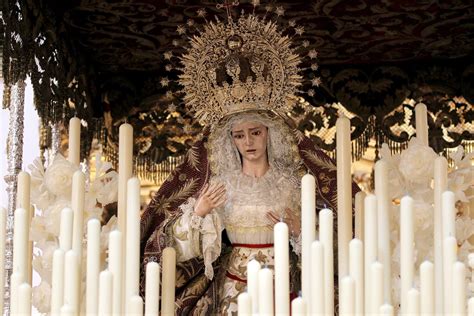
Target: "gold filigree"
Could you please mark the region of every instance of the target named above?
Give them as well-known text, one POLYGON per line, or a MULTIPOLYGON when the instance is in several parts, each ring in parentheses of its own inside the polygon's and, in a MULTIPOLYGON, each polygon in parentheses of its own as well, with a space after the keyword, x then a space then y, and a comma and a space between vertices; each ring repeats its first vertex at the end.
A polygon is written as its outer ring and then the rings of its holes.
POLYGON ((201 33, 190 40, 191 47, 181 56, 182 72, 179 78, 179 83, 183 86, 184 98, 185 103, 194 113, 201 124, 214 124, 227 115, 244 111, 257 109, 270 110, 281 113, 289 111, 294 103, 297 87, 301 85, 302 78, 299 74, 300 57, 291 46, 291 39, 279 32, 275 23, 258 17, 254 15, 242 16, 236 21, 223 22, 219 21, 207 23, 201 33))

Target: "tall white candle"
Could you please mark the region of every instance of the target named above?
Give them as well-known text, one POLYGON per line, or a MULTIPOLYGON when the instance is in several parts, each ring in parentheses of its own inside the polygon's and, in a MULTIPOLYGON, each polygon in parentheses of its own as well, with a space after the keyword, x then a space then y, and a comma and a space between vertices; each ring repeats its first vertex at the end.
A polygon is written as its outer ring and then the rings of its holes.
POLYGON ((340 302, 340 310, 339 315, 355 315, 355 282, 353 278, 349 276, 346 276, 341 279, 340 302))
MULTIPOLYGON (((332 276, 334 275, 333 258, 333 212, 328 209, 322 209, 319 214, 320 232, 320 240, 323 245, 324 251, 324 281, 325 309, 325 313, 329 315, 334 315, 334 280, 332 276)), ((312 310, 309 307, 308 310, 312 310)))
POLYGON ((175 314, 175 310, 174 306, 175 300, 176 269, 176 254, 175 249, 171 247, 168 247, 163 250, 163 257, 162 262, 163 266, 162 279, 162 315, 166 316, 170 316, 175 314))
POLYGON ((63 306, 64 298, 64 275, 65 254, 64 250, 59 248, 54 251, 53 255, 52 272, 51 295, 51 316, 59 316, 61 313, 61 307, 63 306))
POLYGON ((250 295, 246 292, 242 292, 238 297, 238 316, 252 316, 252 304, 250 295))
POLYGON ((421 103, 420 103, 415 106, 415 112, 416 136, 423 144, 427 146, 429 145, 428 138, 427 108, 425 104, 421 103))
POLYGON ((407 299, 408 292, 412 287, 414 279, 414 229, 413 206, 413 198, 406 196, 401 199, 400 218, 400 263, 401 285, 401 309, 402 313, 406 311, 408 302, 407 299))
POLYGON ((412 316, 416 316, 420 314, 420 294, 418 290, 414 288, 411 288, 407 293, 407 299, 406 314, 412 316))
POLYGON ((355 230, 354 234, 355 238, 356 238, 362 241, 364 240, 364 201, 366 196, 365 192, 361 191, 357 193, 356 192, 355 199, 355 230))
POLYGON ((112 292, 113 300, 113 312, 116 316, 122 314, 122 292, 123 294, 122 285, 123 257, 122 254, 122 233, 117 230, 113 230, 109 235, 109 269, 113 276, 113 288, 112 292))
POLYGON ((259 300, 258 297, 259 293, 258 286, 259 285, 258 278, 258 273, 261 268, 260 264, 257 260, 253 259, 248 262, 247 267, 247 284, 248 292, 251 298, 252 304, 252 309, 254 314, 258 314, 258 304, 259 300))
MULTIPOLYGON (((82 258, 82 252, 83 230, 84 223, 83 219, 85 196, 85 177, 84 173, 78 170, 73 174, 72 185, 72 196, 71 201, 72 209, 74 213, 73 220, 73 229, 72 248, 78 256, 80 258, 82 258)), ((80 268, 80 262, 79 265, 80 268)))
POLYGON ((448 236, 456 237, 455 230, 455 218, 456 214, 455 201, 455 194, 451 191, 446 191, 442 193, 442 208, 443 230, 443 238, 450 237, 448 236))
POLYGON ((324 291, 325 287, 324 262, 325 259, 324 254, 324 248, 323 244, 319 240, 315 240, 312 244, 312 248, 311 249, 312 253, 311 270, 311 297, 310 299, 312 302, 311 306, 312 310, 307 312, 312 314, 319 315, 325 314, 325 296, 324 291))
POLYGON ((14 225, 14 235, 13 240, 14 244, 13 251, 13 273, 18 273, 21 277, 21 283, 27 281, 28 274, 27 267, 28 250, 29 230, 28 224, 29 220, 29 211, 21 208, 15 210, 14 225))
POLYGON ((98 309, 98 290, 99 284, 100 262, 100 232, 101 228, 99 219, 90 219, 87 224, 87 259, 86 292, 86 315, 97 315, 98 309))
POLYGON ((291 315, 294 316, 306 316, 307 314, 307 305, 305 300, 301 297, 294 298, 291 304, 291 315))
POLYGON ((363 259, 364 261, 363 252, 363 244, 361 240, 357 239, 351 240, 349 248, 350 248, 350 276, 354 279, 355 285, 355 315, 364 315, 364 268, 363 259))
POLYGON ((28 173, 24 171, 20 171, 18 174, 17 181, 17 199, 16 208, 23 208, 29 211, 30 207, 30 182, 31 182, 29 173, 28 173))
POLYGON ((73 226, 73 210, 70 208, 64 208, 61 212, 60 226, 59 245, 61 249, 65 252, 71 249, 72 249, 73 226))
POLYGON ((420 310, 421 314, 426 315, 430 315, 434 314, 435 310, 434 301, 435 295, 434 290, 435 292, 434 273, 434 265, 429 261, 424 261, 420 266, 420 310))
POLYGON ((447 237, 444 241, 443 251, 443 255, 444 285, 444 302, 445 314, 449 314, 452 313, 452 301, 453 297, 452 288, 453 283, 452 282, 452 269, 453 265, 457 260, 457 243, 456 238, 452 237, 447 237))
POLYGON ((20 298, 18 293, 20 284, 22 284, 24 280, 24 276, 20 273, 18 272, 14 272, 11 274, 10 281, 10 311, 11 315, 15 315, 18 314, 19 304, 21 303, 20 298))
POLYGON ((80 291, 79 276, 79 258, 74 250, 70 250, 65 253, 64 282, 64 299, 63 303, 69 305, 74 311, 74 313, 79 313, 80 304, 79 301, 80 297, 79 295, 80 291))
POLYGON ((143 314, 143 301, 140 295, 132 295, 129 299, 129 313, 128 311, 127 315, 139 316, 142 316, 143 314))
POLYGON ((352 238, 352 188, 351 165, 351 132, 350 121, 347 117, 343 116, 336 120, 336 134, 337 168, 337 225, 338 259, 338 276, 341 278, 349 273, 349 243, 352 238))
POLYGON ((133 127, 129 124, 122 124, 119 129, 119 172, 118 195, 118 230, 122 232, 126 237, 126 220, 127 188, 127 181, 132 177, 133 165, 133 127))
MULTIPOLYGON (((258 275, 259 285, 259 292, 258 296, 259 302, 259 315, 264 316, 272 316, 274 313, 274 302, 273 297, 274 293, 273 288, 273 274, 271 269, 267 268, 264 268, 259 271, 258 275)), ((289 300, 289 297, 286 299, 289 300)))
POLYGON ((384 302, 391 304, 391 260, 390 237, 390 217, 391 199, 389 193, 388 179, 389 175, 388 170, 388 163, 384 160, 378 160, 375 165, 375 191, 377 198, 377 211, 378 233, 378 260, 383 264, 384 278, 383 276, 384 292, 384 302))
POLYGON ((127 227, 126 254, 125 261, 126 259, 125 272, 125 292, 126 302, 128 302, 129 298, 136 295, 139 295, 140 253, 140 180, 135 177, 128 180, 127 193, 127 227))
POLYGON ((452 298, 452 314, 460 316, 465 316, 466 314, 466 269, 464 263, 458 261, 453 264, 452 269, 452 283, 453 281, 452 290, 453 291, 452 298))
MULTIPOLYGON (((5 252, 6 232, 6 224, 7 212, 5 208, 0 207, 0 263, 3 263, 5 262, 5 252)), ((3 298, 5 294, 5 290, 3 285, 5 284, 5 264, 0 264, 0 296, 3 298)), ((0 298, 0 315, 3 315, 4 304, 4 300, 0 298)))
POLYGON ((72 163, 78 166, 79 166, 80 160, 80 135, 81 123, 79 118, 75 117, 74 117, 70 119, 69 124, 69 132, 68 155, 68 160, 72 163))
POLYGON ((302 242, 301 265, 302 265, 301 272, 301 285, 303 298, 309 297, 311 289, 310 279, 311 267, 310 268, 311 260, 311 243, 316 239, 316 223, 315 180, 313 176, 309 174, 307 174, 302 177, 301 199, 302 215, 302 242))
POLYGON ((113 307, 113 273, 108 270, 105 270, 100 273, 99 280, 99 285, 98 314, 102 316, 103 315, 112 315, 113 310, 112 305, 113 307))
POLYGON ((364 225, 365 230, 364 235, 365 242, 364 243, 364 289, 365 298, 364 303, 365 309, 368 309, 371 303, 370 298, 372 294, 371 290, 370 271, 371 264, 376 261, 377 257, 377 248, 378 250, 377 241, 377 201, 376 196, 372 194, 368 194, 365 199, 364 208, 365 212, 364 225))
POLYGON ((387 316, 393 316, 394 314, 394 310, 392 305, 388 304, 383 304, 380 308, 380 315, 387 316))
POLYGON ((289 297, 290 293, 289 272, 289 237, 287 224, 280 222, 274 226, 274 246, 275 278, 275 310, 276 314, 289 314, 290 310, 289 297))
POLYGON ((371 271, 370 269, 371 277, 370 276, 371 284, 371 291, 373 295, 370 299, 371 299, 372 305, 366 307, 370 307, 369 314, 371 313, 376 314, 379 310, 383 303, 384 298, 383 277, 383 271, 384 267, 382 263, 376 261, 371 264, 371 271))
POLYGON ((434 288, 435 290, 435 310, 437 314, 442 314, 444 311, 444 301, 443 290, 444 286, 443 273, 443 240, 442 207, 442 194, 447 188, 447 175, 448 165, 445 157, 440 156, 435 159, 434 166, 434 264, 435 274, 434 272, 435 282, 434 288))
POLYGON ((468 303, 468 316, 474 316, 474 297, 470 297, 472 298, 469 298, 468 303))
POLYGON ((160 267, 158 263, 154 262, 149 262, 146 266, 146 273, 145 306, 145 316, 153 316, 158 315, 159 311, 159 300, 160 278, 160 267))
POLYGON ((19 296, 21 300, 18 306, 18 314, 23 316, 24 315, 26 316, 31 315, 31 288, 30 284, 26 283, 22 283, 19 287, 18 290, 19 296))

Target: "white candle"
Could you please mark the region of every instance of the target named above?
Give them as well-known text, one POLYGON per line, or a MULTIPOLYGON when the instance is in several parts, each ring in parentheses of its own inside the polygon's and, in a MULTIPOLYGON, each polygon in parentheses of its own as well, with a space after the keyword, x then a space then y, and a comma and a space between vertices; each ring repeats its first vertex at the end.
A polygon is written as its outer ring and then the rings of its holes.
POLYGON ((258 314, 258 301, 259 303, 258 296, 259 292, 258 287, 259 283, 258 282, 258 272, 261 268, 260 264, 257 260, 253 259, 248 262, 247 267, 247 284, 248 292, 251 298, 252 304, 252 309, 254 314, 258 314))
POLYGON ((100 262, 100 234, 101 228, 99 219, 90 219, 87 224, 87 264, 86 287, 86 315, 96 315, 98 311, 98 288, 99 284, 100 262))
POLYGON ((274 226, 274 254, 275 276, 275 310, 276 314, 289 314, 290 310, 289 298, 290 296, 289 269, 289 237, 287 224, 280 222, 274 226))
POLYGON ((65 254, 64 250, 60 249, 56 249, 53 254, 52 272, 51 295, 51 316, 59 316, 61 313, 61 307, 63 306, 64 290, 64 266, 65 254))
POLYGON ((443 253, 443 259, 444 279, 444 302, 445 314, 449 314, 452 313, 452 301, 453 297, 452 290, 452 268, 454 263, 457 259, 457 243, 456 238, 452 237, 448 237, 444 240, 443 253))
POLYGON ((163 266, 162 279, 162 315, 166 316, 170 316, 175 314, 175 307, 174 309, 175 301, 176 267, 176 254, 175 249, 171 247, 168 247, 163 250, 163 257, 162 262, 163 266))
POLYGON ((113 310, 112 305, 113 307, 113 273, 108 270, 100 272, 99 281, 99 291, 98 314, 104 316, 112 315, 113 310))
POLYGON ((384 302, 383 273, 384 268, 382 263, 376 261, 371 264, 371 268, 370 272, 371 274, 370 278, 371 282, 371 292, 373 296, 370 299, 372 304, 366 307, 370 308, 369 313, 377 313, 384 302))
POLYGON ((336 134, 337 168, 337 223, 338 257, 338 276, 341 278, 349 273, 349 243, 352 238, 352 187, 351 164, 351 130, 350 121, 347 117, 343 116, 336 120, 336 134))
POLYGON ((407 299, 406 314, 411 316, 415 316, 420 314, 420 294, 418 290, 414 288, 411 288, 407 293, 407 299))
POLYGON ((383 304, 380 308, 380 315, 387 316, 393 316, 394 314, 394 310, 392 305, 388 304, 383 304))
POLYGON ((465 283, 466 275, 466 269, 464 263, 458 261, 453 264, 452 269, 452 283, 453 281, 452 290, 453 294, 452 295, 452 314, 460 316, 466 316, 466 281, 465 283))
POLYGON ((27 281, 28 274, 27 267, 28 250, 29 230, 28 224, 29 220, 29 211, 21 208, 15 210, 14 225, 14 234, 13 241, 14 245, 13 250, 13 273, 18 273, 21 277, 21 283, 27 281))
POLYGON ((291 304, 291 315, 294 316, 306 316, 307 314, 307 309, 306 302, 302 297, 298 297, 294 299, 291 304))
POLYGON ((455 218, 456 214, 455 201, 455 196, 453 192, 449 191, 442 192, 442 208, 443 230, 443 238, 450 237, 448 236, 456 237, 455 230, 455 218))
POLYGON ((27 283, 23 283, 19 286, 18 290, 19 296, 21 300, 18 305, 18 314, 28 316, 26 315, 31 315, 31 286, 27 283))
POLYGON ((383 279, 384 302, 391 304, 391 260, 390 237, 390 219, 391 199, 389 193, 388 179, 389 175, 388 170, 388 163, 384 160, 378 160, 375 165, 375 191, 377 199, 377 211, 378 233, 378 259, 383 265, 384 276, 383 279))
POLYGON ((128 315, 141 316, 143 315, 143 301, 140 295, 132 295, 129 299, 129 312, 126 314, 128 315))
MULTIPOLYGON (((0 207, 0 263, 5 263, 5 252, 6 232, 6 224, 7 212, 5 208, 0 207)), ((5 264, 0 264, 0 297, 3 298, 5 294, 4 284, 5 284, 5 264)), ((3 315, 4 303, 4 299, 0 299, 0 315, 3 315)))
POLYGON ((145 304, 145 316, 153 316, 158 315, 159 311, 159 300, 160 278, 160 267, 158 263, 154 262, 149 262, 146 266, 145 304))
POLYGON ((72 163, 78 166, 79 166, 80 160, 80 135, 81 123, 79 118, 75 117, 74 117, 70 119, 69 124, 69 132, 68 155, 68 160, 72 163))
POLYGON ((113 288, 112 292, 113 300, 113 314, 118 315, 122 314, 122 302, 123 304, 122 295, 122 275, 123 267, 122 244, 122 233, 117 230, 113 230, 109 235, 109 269, 113 276, 113 288))
POLYGON ((64 296, 63 305, 69 305, 74 311, 74 313, 79 313, 80 304, 79 301, 80 286, 79 282, 79 258, 74 250, 70 250, 65 253, 64 282, 64 296))
POLYGON ((18 294, 20 284, 22 284, 24 280, 24 276, 20 273, 18 272, 14 272, 11 274, 10 281, 10 311, 11 315, 15 315, 18 314, 19 306, 21 303, 19 296, 19 292, 18 294))
POLYGON ((301 199, 302 205, 302 212, 301 216, 302 224, 302 237, 301 270, 302 294, 303 298, 309 297, 311 289, 310 278, 311 269, 310 265, 311 261, 311 243, 316 239, 316 223, 315 180, 313 176, 309 174, 307 174, 302 177, 301 199))
POLYGON ((242 292, 238 297, 238 316, 252 316, 252 304, 250 295, 246 292, 242 292))
POLYGON ((377 241, 377 201, 376 196, 372 194, 368 194, 365 199, 364 208, 364 226, 365 230, 364 235, 365 242, 364 243, 364 289, 365 298, 364 303, 365 309, 369 308, 371 303, 370 299, 372 295, 371 289, 370 272, 370 268, 372 263, 376 261, 377 257, 377 248, 378 250, 377 241))
POLYGON ((363 244, 361 240, 357 239, 351 240, 349 248, 350 252, 349 258, 350 266, 350 270, 349 272, 355 283, 355 314, 360 315, 364 315, 364 268, 363 259, 364 261, 363 252, 363 244))
MULTIPOLYGON (((334 275, 333 260, 333 212, 328 209, 322 209, 319 214, 320 232, 320 240, 323 246, 324 250, 324 285, 325 305, 324 309, 326 314, 330 315, 334 315, 334 280, 332 276, 334 275)), ((309 307, 308 310, 312 310, 309 307)))
POLYGON ((401 199, 400 218, 400 263, 401 285, 401 309, 402 313, 406 311, 408 302, 407 299, 408 292, 412 287, 414 279, 414 230, 413 207, 413 198, 406 196, 401 199))
POLYGON ((434 302, 435 295, 434 290, 435 292, 434 283, 434 265, 429 261, 424 261, 420 266, 420 310, 421 314, 430 315, 434 314, 435 309, 434 302))
POLYGON ((321 241, 316 240, 312 243, 312 247, 311 249, 312 253, 311 270, 311 298, 310 298, 313 303, 311 306, 312 310, 307 312, 312 314, 321 315, 325 314, 325 296, 324 292, 325 286, 321 286, 325 284, 324 267, 324 247, 321 241))
POLYGON ((30 208, 30 177, 29 173, 28 173, 24 171, 20 171, 18 174, 17 181, 17 199, 16 208, 23 208, 29 210, 30 208))
POLYGON ((428 133, 427 112, 427 108, 425 104, 421 103, 420 103, 415 106, 415 112, 416 136, 422 143, 423 144, 427 146, 429 145, 428 138, 428 133))
POLYGON ((468 316, 474 316, 474 297, 470 297, 472 298, 469 298, 468 303, 468 316))
POLYGON ((364 201, 366 196, 365 192, 361 191, 357 193, 356 192, 355 199, 355 237, 356 238, 362 241, 364 240, 364 201))
POLYGON ((122 124, 119 129, 119 172, 118 195, 118 230, 122 232, 126 237, 126 220, 127 188, 127 181, 132 177, 133 165, 133 127, 129 124, 122 124))
POLYGON ((131 296, 139 295, 140 262, 140 180, 135 177, 128 180, 127 193, 127 227, 126 254, 125 261, 126 259, 125 272, 125 297, 127 302, 131 296))
MULTIPOLYGON (((274 304, 273 297, 274 293, 273 288, 273 274, 271 269, 267 268, 263 268, 258 272, 259 290, 258 298, 259 300, 259 315, 263 316, 268 314, 269 316, 274 314, 274 304)), ((289 295, 286 299, 289 300, 289 295)))
POLYGON ((77 314, 71 306, 67 304, 66 304, 61 307, 60 314, 62 316, 75 316, 77 314))
MULTIPOLYGON (((73 227, 72 248, 78 256, 80 258, 82 258, 82 252, 83 230, 84 223, 83 219, 85 196, 85 174, 78 170, 74 173, 72 183, 72 196, 71 201, 72 209, 74 214, 73 219, 73 227)), ((80 262, 79 265, 80 268, 80 262)))
POLYGON ((346 276, 341 279, 340 302, 340 310, 339 315, 355 315, 355 282, 353 278, 349 276, 346 276))
POLYGON ((447 175, 448 165, 445 157, 440 156, 435 159, 434 166, 434 267, 435 271, 434 275, 435 279, 435 283, 434 287, 435 291, 435 313, 440 314, 444 313, 443 278, 443 240, 442 207, 442 194, 447 188, 447 175))
POLYGON ((61 212, 60 226, 59 245, 61 249, 65 252, 71 249, 72 249, 73 226, 73 210, 70 208, 64 208, 61 212))

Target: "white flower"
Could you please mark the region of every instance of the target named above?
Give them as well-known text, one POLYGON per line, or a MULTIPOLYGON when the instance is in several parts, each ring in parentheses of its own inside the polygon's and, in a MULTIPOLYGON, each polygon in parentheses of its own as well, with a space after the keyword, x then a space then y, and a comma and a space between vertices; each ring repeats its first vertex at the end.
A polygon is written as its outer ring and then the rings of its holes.
POLYGON ((433 173, 433 169, 434 161, 437 156, 435 152, 430 147, 423 144, 415 138, 412 138, 407 149, 402 152, 399 165, 400 171, 406 180, 410 182, 423 184, 431 180, 433 173))
POLYGON ((47 282, 43 280, 42 280, 40 284, 32 289, 33 294, 32 297, 32 305, 33 305, 37 308, 40 313, 45 313, 45 314, 50 312, 51 290, 51 285, 47 282))
POLYGON ((44 183, 48 191, 57 196, 63 198, 70 198, 71 196, 72 179, 74 172, 78 170, 78 167, 73 164, 60 155, 56 155, 51 165, 47 169, 44 176, 44 183))

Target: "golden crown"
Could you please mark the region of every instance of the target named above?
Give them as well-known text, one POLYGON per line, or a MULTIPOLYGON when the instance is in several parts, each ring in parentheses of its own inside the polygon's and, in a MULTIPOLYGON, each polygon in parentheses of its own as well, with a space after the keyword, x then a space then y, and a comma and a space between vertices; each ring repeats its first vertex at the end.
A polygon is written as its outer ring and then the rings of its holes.
POLYGON ((179 77, 179 83, 183 86, 184 102, 194 113, 201 124, 213 124, 229 114, 252 109, 260 109, 271 110, 280 113, 290 110, 295 101, 295 94, 302 81, 299 71, 300 57, 291 46, 291 39, 279 32, 275 23, 250 14, 246 16, 241 16, 235 21, 222 22, 218 20, 206 24, 201 32, 190 40, 191 47, 181 57, 182 73, 179 77))

